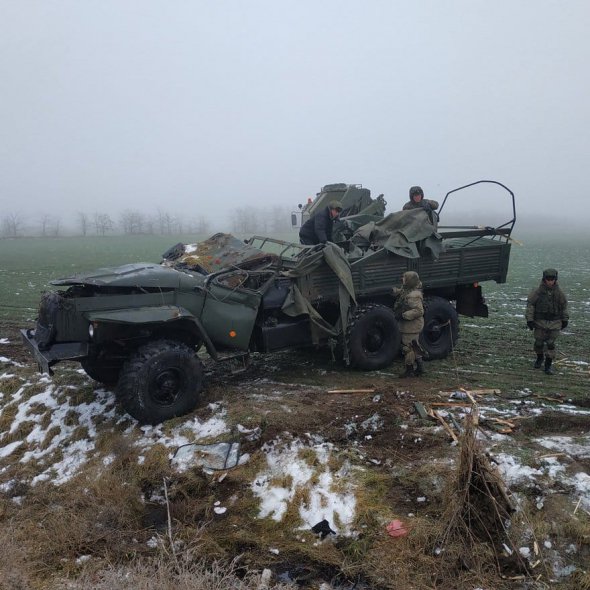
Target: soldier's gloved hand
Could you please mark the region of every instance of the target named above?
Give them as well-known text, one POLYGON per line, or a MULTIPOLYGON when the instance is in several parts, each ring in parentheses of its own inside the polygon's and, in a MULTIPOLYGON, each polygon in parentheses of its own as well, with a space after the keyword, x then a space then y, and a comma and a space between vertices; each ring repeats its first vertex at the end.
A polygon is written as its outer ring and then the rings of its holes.
POLYGON ((422 201, 421 205, 423 209, 427 212, 429 212, 433 209, 428 201, 422 201))
POLYGON ((527 325, 528 329, 533 330, 535 327, 535 322, 533 321, 527 321, 527 325))
POLYGON ((561 329, 565 329, 566 328, 568 324, 568 320, 562 320, 561 325, 561 329))

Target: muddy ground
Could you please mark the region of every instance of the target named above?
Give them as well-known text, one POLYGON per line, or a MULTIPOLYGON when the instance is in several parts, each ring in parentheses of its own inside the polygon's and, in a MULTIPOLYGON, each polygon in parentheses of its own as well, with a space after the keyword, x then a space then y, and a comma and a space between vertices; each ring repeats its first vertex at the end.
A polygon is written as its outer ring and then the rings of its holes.
MULTIPOLYGON (((270 569, 276 578, 302 587, 377 588, 590 588, 587 570, 590 557, 590 489, 584 476, 590 473, 588 366, 563 366, 553 378, 532 369, 525 352, 520 363, 510 362, 505 372, 490 360, 494 351, 464 350, 480 336, 470 331, 449 359, 427 363, 427 374, 419 379, 400 379, 400 361, 383 371, 368 373, 351 371, 332 360, 329 351, 304 350, 253 357, 247 370, 233 374, 231 368, 207 363, 208 387, 204 402, 194 415, 205 422, 222 407, 230 427, 237 424, 258 434, 249 438, 232 431, 250 461, 220 477, 219 473, 176 475, 155 458, 153 478, 145 469, 139 477, 128 465, 138 458, 125 440, 133 437, 133 422, 117 407, 116 418, 101 425, 103 434, 112 428, 115 449, 121 455, 115 475, 128 487, 142 488, 144 503, 128 521, 117 521, 119 549, 80 535, 59 548, 49 556, 32 543, 26 552, 36 564, 29 576, 37 584, 39 574, 78 576, 78 568, 63 565, 90 554, 99 563, 146 551, 145 542, 155 535, 166 536, 168 524, 173 523, 175 535, 186 542, 199 529, 204 550, 215 558, 230 559, 240 555, 245 568, 270 569), (263 463, 262 449, 286 440, 333 444, 334 470, 347 461, 362 473, 356 476, 358 493, 353 535, 318 539, 310 532, 299 532, 295 521, 259 519, 250 484, 263 463), (465 417, 477 409, 479 450, 498 471, 516 510, 504 534, 475 545, 487 548, 478 559, 443 564, 445 547, 437 547, 454 493, 465 417), (410 534, 400 540, 388 536, 385 525, 395 517, 409 525, 410 534), (168 505, 155 501, 163 474, 170 483, 168 505), (213 500, 230 508, 221 516, 212 512, 213 500), (334 393, 330 390, 371 390, 366 393, 334 393), (440 411, 440 420, 419 412, 440 411), (462 393, 471 391, 476 407, 462 393)), ((70 494, 95 472, 88 469, 57 491, 48 482, 36 487, 29 482, 41 465, 20 467, 14 455, 0 460, 0 484, 5 484, 0 518, 5 524, 38 517, 46 498, 56 505, 71 506, 70 494), (22 486, 7 485, 22 477, 22 486)), ((29 355, 21 346, 15 326, 7 323, 0 333, 7 340, 0 352, 5 361, 0 371, 18 376, 13 388, 5 387, 1 404, 6 405, 18 385, 36 378, 29 355)), ((58 380, 61 387, 73 383, 88 400, 100 386, 78 374, 75 364, 66 364, 58 380)), ((99 453, 112 456, 114 450, 103 440, 99 453)), ((183 424, 180 418, 164 426, 169 429, 183 424)))

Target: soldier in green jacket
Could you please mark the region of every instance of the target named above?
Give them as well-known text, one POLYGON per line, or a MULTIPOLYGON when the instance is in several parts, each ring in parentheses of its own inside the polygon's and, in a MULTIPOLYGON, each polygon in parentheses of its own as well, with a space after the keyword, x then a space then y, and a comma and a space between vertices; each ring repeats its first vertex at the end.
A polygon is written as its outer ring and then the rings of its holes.
POLYGON ((429 213, 438 208, 439 204, 437 201, 429 199, 425 199, 423 189, 419 186, 412 186, 409 190, 409 201, 403 205, 403 210, 409 210, 421 208, 425 210, 429 213))
POLYGON ((530 330, 534 330, 534 350, 537 356, 533 366, 538 369, 543 365, 544 357, 544 372, 550 375, 554 374, 552 363, 555 356, 555 343, 561 330, 566 328, 569 318, 567 308, 567 300, 557 281, 558 273, 556 269, 549 268, 543 271, 541 284, 529 294, 527 299, 526 316, 527 326, 530 330))
POLYGON ((424 315, 422 285, 418 274, 412 270, 403 274, 401 288, 394 288, 393 293, 396 298, 393 310, 399 325, 402 338, 402 351, 404 355, 405 372, 399 376, 403 377, 410 377, 422 375, 424 371, 422 355, 422 349, 418 342, 419 335, 424 326, 424 315))

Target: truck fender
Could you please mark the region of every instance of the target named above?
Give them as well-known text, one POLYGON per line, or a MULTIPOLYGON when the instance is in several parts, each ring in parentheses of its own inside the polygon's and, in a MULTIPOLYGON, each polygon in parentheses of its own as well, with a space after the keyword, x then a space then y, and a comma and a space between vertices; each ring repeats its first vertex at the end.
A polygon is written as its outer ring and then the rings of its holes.
POLYGON ((109 310, 94 311, 84 314, 87 319, 92 322, 102 322, 124 324, 141 324, 160 323, 176 321, 183 319, 192 322, 201 336, 205 345, 207 351, 214 360, 218 360, 218 354, 208 334, 200 320, 187 310, 178 306, 165 305, 154 307, 145 307, 109 310))

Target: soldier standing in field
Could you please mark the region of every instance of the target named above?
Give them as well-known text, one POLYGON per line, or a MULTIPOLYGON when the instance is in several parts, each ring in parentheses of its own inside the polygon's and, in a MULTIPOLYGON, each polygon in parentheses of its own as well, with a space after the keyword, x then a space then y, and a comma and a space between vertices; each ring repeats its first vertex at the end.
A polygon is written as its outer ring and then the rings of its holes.
POLYGON ((555 356, 555 344, 561 330, 567 327, 569 318, 567 308, 567 298, 557 283, 558 271, 551 268, 543 271, 541 284, 529 294, 527 299, 526 316, 527 326, 530 330, 534 330, 534 350, 537 356, 533 366, 537 369, 541 368, 544 358, 544 372, 550 375, 554 374, 552 363, 555 356))
POLYGON ((394 306, 394 313, 399 325, 402 338, 402 351, 404 356, 405 371, 399 376, 404 377, 421 376, 424 372, 424 368, 422 356, 422 349, 418 342, 419 335, 424 326, 424 315, 422 285, 418 274, 412 270, 403 274, 401 288, 394 288, 393 293, 396 298, 394 306))

